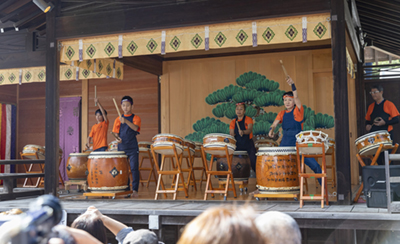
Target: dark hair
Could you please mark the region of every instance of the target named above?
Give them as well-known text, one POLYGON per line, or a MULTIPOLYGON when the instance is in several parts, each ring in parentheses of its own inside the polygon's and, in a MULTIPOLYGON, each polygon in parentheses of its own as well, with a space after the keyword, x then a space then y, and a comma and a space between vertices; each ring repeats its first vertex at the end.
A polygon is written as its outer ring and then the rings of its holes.
MULTIPOLYGON (((95 112, 95 114, 96 116, 98 112, 100 115, 103 115, 101 111, 101 109, 97 109, 95 112)), ((104 111, 105 115, 107 115, 107 111, 105 109, 104 111)))
POLYGON ((282 96, 282 98, 283 100, 286 95, 294 97, 292 96, 294 96, 292 91, 287 91, 289 92, 285 92, 282 96))
POLYGON ((243 105, 245 111, 246 109, 246 104, 244 103, 240 104, 236 104, 236 107, 242 105, 243 105))
POLYGON ((127 100, 132 104, 130 105, 133 105, 133 101, 132 97, 128 96, 125 96, 121 99, 121 104, 122 102, 122 101, 127 100))
POLYGON ((84 230, 97 239, 102 243, 107 244, 106 228, 105 227, 102 220, 97 216, 93 214, 83 214, 76 218, 70 227, 74 228, 84 230))
POLYGON ((375 85, 371 87, 371 91, 372 89, 376 89, 380 92, 384 91, 383 90, 383 87, 380 85, 375 85))

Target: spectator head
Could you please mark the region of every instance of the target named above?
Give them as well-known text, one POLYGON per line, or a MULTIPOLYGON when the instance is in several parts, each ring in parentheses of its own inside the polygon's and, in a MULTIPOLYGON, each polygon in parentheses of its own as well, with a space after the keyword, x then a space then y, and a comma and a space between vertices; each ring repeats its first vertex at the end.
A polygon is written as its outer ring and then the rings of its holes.
POLYGON ((125 238, 123 242, 123 244, 159 244, 157 235, 153 232, 145 229, 139 229, 128 234, 125 238))
POLYGON ((105 227, 102 220, 97 216, 93 214, 89 213, 84 213, 74 220, 74 221, 71 226, 73 228, 84 230, 97 239, 102 243, 107 244, 106 228, 105 227))
POLYGON ((224 207, 215 207, 207 210, 198 216, 185 227, 181 237, 178 242, 178 244, 185 244, 189 243, 194 244, 253 244, 261 244, 265 243, 263 238, 256 227, 254 221, 254 211, 249 207, 238 207, 229 209, 224 207))
POLYGON ((300 230, 295 220, 290 216, 284 213, 276 211, 268 211, 261 215, 256 218, 255 222, 260 232, 264 237, 266 239, 266 243, 273 244, 278 244, 282 243, 289 244, 301 244, 301 235, 300 230))

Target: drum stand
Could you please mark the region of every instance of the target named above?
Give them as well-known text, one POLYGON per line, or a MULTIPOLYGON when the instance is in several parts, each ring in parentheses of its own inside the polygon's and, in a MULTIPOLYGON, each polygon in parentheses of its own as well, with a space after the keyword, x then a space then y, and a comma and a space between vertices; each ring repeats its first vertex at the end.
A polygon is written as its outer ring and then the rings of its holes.
POLYGON ((116 192, 103 192, 95 193, 91 192, 85 193, 82 195, 85 196, 85 199, 88 199, 88 197, 112 197, 110 198, 114 199, 119 196, 126 195, 127 195, 126 198, 129 198, 133 191, 129 190, 130 191, 116 192))
MULTIPOLYGON (((391 153, 391 154, 395 154, 399 146, 400 145, 396 143, 395 145, 388 145, 380 144, 380 145, 376 152, 374 156, 371 155, 367 156, 362 156, 358 153, 357 152, 356 156, 359 162, 362 167, 366 166, 366 165, 363 160, 363 158, 367 158, 371 159, 371 164, 369 165, 377 165, 377 161, 381 153, 382 152, 386 150, 392 150, 391 153)), ((360 187, 357 192, 354 201, 354 203, 357 203, 362 191, 363 191, 363 182, 362 182, 360 187)), ((389 161, 389 165, 390 163, 392 161, 389 161)))
POLYGON ((224 200, 227 200, 228 191, 233 191, 234 197, 237 197, 234 180, 231 168, 231 164, 233 156, 233 154, 229 155, 229 152, 227 146, 222 147, 208 148, 207 151, 225 151, 225 155, 215 155, 211 153, 210 167, 208 168, 205 151, 202 145, 202 156, 204 164, 205 169, 207 174, 207 182, 205 191, 204 200, 207 200, 207 194, 211 194, 213 198, 215 193, 224 193, 224 200), (211 175, 223 175, 227 176, 226 180, 226 184, 225 188, 212 188, 211 175), (228 166, 228 171, 212 171, 213 166, 214 158, 226 158, 228 166), (233 188, 229 188, 229 184, 231 184, 233 188))
POLYGON ((168 193, 173 193, 173 200, 176 200, 178 190, 179 191, 184 191, 186 199, 188 197, 188 193, 186 185, 183 176, 181 166, 182 154, 178 156, 174 143, 172 146, 161 146, 156 149, 165 150, 173 150, 175 155, 162 155, 161 165, 159 168, 155 151, 154 150, 153 145, 151 145, 151 150, 157 171, 158 175, 157 187, 156 188, 155 200, 158 200, 158 193, 163 193, 166 198, 168 193), (164 175, 174 175, 173 181, 172 185, 175 186, 166 190, 162 177, 164 175), (164 171, 165 158, 170 158, 172 163, 173 171, 164 171), (174 158, 177 162, 177 167, 175 167, 174 158), (179 184, 179 180, 181 180, 181 184, 179 184), (182 186, 181 188, 178 186, 182 186), (161 190, 160 188, 161 185, 161 190))
POLYGON ((154 162, 149 150, 145 151, 139 151, 139 157, 141 157, 140 163, 139 166, 139 170, 140 182, 142 186, 144 186, 143 182, 147 183, 146 186, 148 189, 150 182, 155 182, 157 185, 157 179, 154 168, 154 162), (142 167, 144 159, 149 159, 150 163, 150 168, 146 168, 142 167), (149 171, 149 174, 148 179, 144 180, 142 178, 141 172, 143 171, 149 171), (154 180, 150 179, 152 178, 153 175, 154 180))
POLYGON ((70 186, 73 185, 77 185, 78 189, 78 192, 82 190, 86 192, 88 189, 88 187, 87 180, 68 180, 70 181, 65 181, 65 189, 68 195, 70 192, 70 186))
MULTIPOLYGON (((195 181, 200 183, 200 187, 201 189, 203 180, 206 181, 207 181, 207 175, 204 165, 206 162, 203 161, 203 157, 200 156, 200 157, 193 156, 192 159, 193 165, 192 169, 193 167, 193 173, 196 170, 201 170, 201 174, 200 179, 195 179, 197 180, 195 181), (202 161, 202 166, 194 167, 194 162, 196 158, 200 158, 202 161), (205 178, 203 177, 204 175, 205 177, 205 178)), ((200 152, 201 155, 201 150, 199 150, 200 152)))
MULTIPOLYGON (((31 178, 25 178, 25 180, 23 186, 24 187, 35 187, 44 186, 44 178, 40 177, 39 177, 36 183, 36 185, 34 185, 31 178), (27 185, 27 182, 29 179, 30 185, 27 185)), ((28 168, 26 164, 23 164, 26 173, 44 173, 44 164, 39 164, 40 170, 41 171, 32 171, 33 167, 33 164, 30 164, 30 166, 28 168)), ((33 156, 37 158, 35 159, 39 159, 37 152, 33 153, 20 153, 21 159, 26 159, 26 157, 31 156, 33 156)), ((60 171, 59 173, 59 179, 61 182, 63 186, 65 186, 60 171)), ((59 166, 61 164, 62 158, 60 158, 59 162, 59 166)))
MULTIPOLYGON (((188 174, 187 184, 186 182, 187 189, 190 185, 194 186, 195 191, 197 191, 196 181, 193 169, 193 162, 194 156, 191 156, 189 147, 183 150, 186 150, 188 156, 181 156, 186 160, 187 166, 189 168, 185 169, 181 168, 182 172, 187 172, 188 174)), ((182 168, 182 165, 181 166, 182 168)))
POLYGON ((305 200, 321 200, 321 208, 325 207, 324 206, 324 199, 328 207, 329 203, 329 199, 327 187, 326 176, 326 160, 325 147, 324 143, 312 144, 313 143, 307 144, 300 144, 296 143, 297 158, 298 164, 298 169, 300 180, 300 208, 302 208, 305 200), (303 186, 304 188, 304 180, 308 178, 321 178, 321 195, 304 195, 303 186), (322 158, 322 163, 321 167, 322 171, 321 173, 305 173, 305 158, 322 158), (322 154, 303 154, 300 161, 300 154, 299 147, 321 147, 322 154))

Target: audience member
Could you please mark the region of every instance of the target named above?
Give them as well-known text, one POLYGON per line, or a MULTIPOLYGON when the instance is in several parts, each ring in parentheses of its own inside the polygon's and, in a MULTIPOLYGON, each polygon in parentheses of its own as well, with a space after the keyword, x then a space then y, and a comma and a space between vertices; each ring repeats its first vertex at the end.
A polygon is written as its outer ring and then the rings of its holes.
POLYGON ((87 211, 88 212, 86 212, 75 219, 71 226, 73 228, 79 229, 83 230, 87 232, 104 244, 107 244, 106 228, 105 227, 102 220, 101 221, 100 217, 87 211))
POLYGON ((279 212, 275 211, 269 211, 264 213, 256 218, 255 223, 259 230, 266 240, 266 243, 271 244, 301 244, 301 239, 302 241, 300 230, 295 220, 290 216, 284 213, 279 212))

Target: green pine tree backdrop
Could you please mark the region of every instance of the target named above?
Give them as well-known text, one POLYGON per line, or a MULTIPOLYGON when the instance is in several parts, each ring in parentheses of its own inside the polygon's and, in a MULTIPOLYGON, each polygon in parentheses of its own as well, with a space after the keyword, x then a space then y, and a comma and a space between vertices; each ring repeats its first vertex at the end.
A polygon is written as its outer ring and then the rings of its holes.
MULTIPOLYGON (((268 106, 283 106, 282 94, 286 92, 278 89, 280 83, 268 79, 263 75, 250 71, 239 76, 236 80, 236 85, 229 85, 210 94, 205 98, 206 103, 210 105, 218 105, 212 111, 213 115, 217 118, 221 118, 225 117, 229 119, 236 119, 235 108, 235 103, 245 102, 246 106, 245 115, 254 118, 253 133, 254 136, 261 135, 267 135, 270 127, 277 115, 277 113, 265 111, 268 106)), ((198 142, 202 142, 204 135, 211 133, 220 133, 229 134, 229 124, 223 122, 215 118, 205 117, 195 122, 193 125, 194 132, 186 136, 185 139, 198 142)), ((304 123, 303 130, 328 129, 334 127, 334 118, 327 114, 315 113, 315 111, 304 105, 304 123)), ((277 132, 281 126, 277 126, 276 131, 277 132)))

